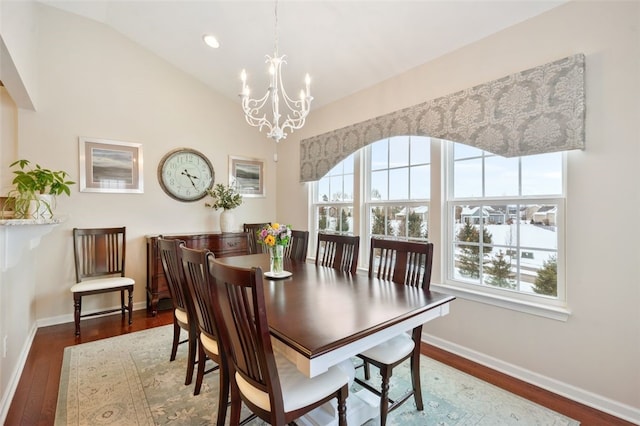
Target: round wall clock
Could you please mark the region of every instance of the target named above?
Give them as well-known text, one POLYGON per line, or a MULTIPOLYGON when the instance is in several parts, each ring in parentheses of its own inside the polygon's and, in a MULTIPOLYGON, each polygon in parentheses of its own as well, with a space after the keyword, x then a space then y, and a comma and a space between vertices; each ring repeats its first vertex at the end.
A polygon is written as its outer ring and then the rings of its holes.
POLYGON ((180 201, 196 201, 205 197, 208 189, 212 188, 214 181, 214 171, 211 163, 206 156, 195 150, 187 148, 178 148, 166 154, 161 160, 159 164, 157 173, 159 182, 163 190, 171 197, 180 201))

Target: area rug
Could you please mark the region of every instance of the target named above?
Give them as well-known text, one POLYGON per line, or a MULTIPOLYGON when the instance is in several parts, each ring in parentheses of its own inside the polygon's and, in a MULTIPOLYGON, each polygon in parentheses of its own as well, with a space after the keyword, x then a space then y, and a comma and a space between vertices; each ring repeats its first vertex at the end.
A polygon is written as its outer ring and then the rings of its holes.
MULTIPOLYGON (((169 325, 130 334, 65 348, 56 413, 55 425, 214 425, 217 411, 218 373, 206 374, 200 395, 193 396, 193 384, 185 387, 186 345, 180 346, 176 360, 169 362, 173 326, 169 325)), ((412 399, 390 414, 387 423, 393 425, 577 425, 578 422, 424 356, 421 361, 421 376, 425 411, 417 412, 412 399)), ((403 392, 410 383, 409 369, 398 367, 392 376, 391 393, 403 392)), ((250 425, 264 425, 261 420, 253 420, 250 425)), ((379 379, 372 373, 372 381, 379 384, 379 379)), ((366 425, 376 425, 375 419, 366 425)), ((242 419, 249 413, 243 412, 242 419)))

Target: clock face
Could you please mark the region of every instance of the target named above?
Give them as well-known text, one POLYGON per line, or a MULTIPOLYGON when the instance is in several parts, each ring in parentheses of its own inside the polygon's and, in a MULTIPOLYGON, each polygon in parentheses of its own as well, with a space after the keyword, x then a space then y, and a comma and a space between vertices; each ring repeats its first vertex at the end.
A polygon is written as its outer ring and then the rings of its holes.
POLYGON ((171 197, 180 201, 194 201, 202 199, 207 195, 206 191, 212 187, 214 182, 214 173, 213 168, 209 160, 201 153, 195 150, 186 148, 180 148, 167 153, 161 160, 158 167, 158 179, 163 190, 171 197))

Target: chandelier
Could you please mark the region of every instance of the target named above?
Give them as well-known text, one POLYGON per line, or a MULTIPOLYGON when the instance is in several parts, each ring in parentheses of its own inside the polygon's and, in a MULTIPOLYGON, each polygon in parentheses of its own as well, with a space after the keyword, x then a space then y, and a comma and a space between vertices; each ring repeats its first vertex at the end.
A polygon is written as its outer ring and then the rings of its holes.
POLYGON ((304 124, 310 109, 310 104, 313 98, 310 94, 310 78, 308 73, 305 77, 306 90, 300 90, 299 100, 294 100, 287 95, 282 82, 281 66, 286 63, 286 55, 278 55, 278 6, 276 0, 275 11, 275 46, 273 56, 266 55, 266 62, 269 66, 270 84, 264 96, 258 99, 250 99, 250 90, 247 84, 247 75, 245 69, 241 71, 242 89, 241 95, 243 109, 247 123, 262 130, 263 128, 268 130, 267 136, 278 142, 286 137, 288 133, 301 128, 304 124), (271 121, 267 118, 268 100, 271 106, 271 121), (284 107, 281 113, 280 107, 284 107))

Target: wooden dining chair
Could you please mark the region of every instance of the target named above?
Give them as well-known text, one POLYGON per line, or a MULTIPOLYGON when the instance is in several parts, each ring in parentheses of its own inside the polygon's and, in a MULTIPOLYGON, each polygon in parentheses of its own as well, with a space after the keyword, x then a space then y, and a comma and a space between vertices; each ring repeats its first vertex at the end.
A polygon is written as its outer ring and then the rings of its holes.
POLYGON ((248 237, 248 254, 264 253, 266 251, 263 246, 263 245, 258 243, 257 232, 263 229, 263 227, 268 226, 270 223, 244 223, 243 228, 244 232, 249 234, 248 237))
POLYGON ((207 267, 207 255, 214 256, 208 249, 193 249, 181 246, 180 250, 186 283, 193 298, 199 331, 198 352, 198 366, 194 394, 199 394, 204 375, 215 370, 219 370, 219 385, 218 402, 217 425, 224 425, 226 415, 229 392, 229 379, 224 354, 220 347, 218 337, 218 329, 214 318, 211 287, 207 267), (205 372, 205 363, 208 358, 218 365, 205 372))
MULTIPOLYGON (((170 361, 175 361, 178 345, 187 342, 188 346, 187 368, 185 381, 185 385, 190 385, 192 381, 196 356, 198 337, 198 328, 194 302, 185 279, 180 248, 185 246, 185 241, 178 239, 165 239, 160 236, 157 240, 158 248, 174 310, 173 323, 173 337, 170 361), (180 341, 181 330, 185 330, 188 335, 187 339, 180 341)), ((199 392, 199 388, 197 392, 193 392, 196 396, 199 392)))
POLYGON ((123 319, 128 309, 128 325, 132 324, 133 292, 135 281, 131 278, 125 276, 126 227, 116 227, 114 228, 73 228, 73 240, 76 282, 69 290, 73 293, 74 308, 75 335, 80 336, 80 318, 121 311, 123 319), (89 295, 99 294, 120 291, 120 307, 81 315, 82 298, 89 295), (128 291, 128 303, 125 305, 125 291, 128 291))
POLYGON ((306 261, 308 249, 309 231, 293 230, 292 229, 289 244, 285 248, 284 253, 284 257, 303 262, 306 261))
MULTIPOLYGON (((358 355, 364 361, 365 379, 370 380, 369 364, 372 364, 379 368, 382 379, 381 389, 376 389, 366 382, 356 377, 358 383, 380 396, 380 425, 385 426, 388 413, 397 408, 413 394, 417 410, 422 412, 423 408, 420 379, 420 346, 422 330, 422 324, 412 330, 411 337, 408 333, 403 333, 358 355), (393 369, 410 358, 412 388, 397 400, 390 400, 388 394, 389 384, 393 369)), ((428 243, 392 240, 387 240, 372 238, 371 243, 369 265, 369 278, 374 277, 424 289, 429 290, 433 256, 433 243, 428 243)))
POLYGON ((351 236, 335 234, 318 233, 317 240, 316 257, 315 262, 316 266, 328 266, 343 271, 348 271, 355 275, 357 269, 357 265, 359 250, 359 236, 351 236))
POLYGON ((209 268, 213 283, 216 322, 220 325, 222 343, 228 358, 231 386, 231 404, 230 425, 234 426, 239 424, 242 403, 260 418, 273 425, 285 425, 334 398, 338 400, 339 425, 346 425, 346 399, 348 395, 348 374, 337 367, 333 367, 323 374, 309 378, 299 371, 295 365, 273 350, 267 317, 262 268, 239 268, 219 263, 212 257, 208 257, 209 268))

